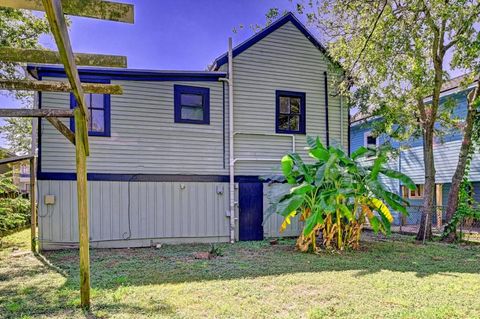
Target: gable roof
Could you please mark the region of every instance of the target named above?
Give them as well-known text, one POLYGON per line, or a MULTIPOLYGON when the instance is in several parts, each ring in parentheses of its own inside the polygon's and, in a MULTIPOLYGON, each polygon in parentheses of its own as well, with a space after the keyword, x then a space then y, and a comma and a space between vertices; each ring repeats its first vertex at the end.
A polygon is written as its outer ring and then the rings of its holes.
MULTIPOLYGON (((290 21, 317 49, 319 49, 323 53, 334 63, 335 63, 328 54, 327 50, 308 30, 295 16, 293 13, 289 12, 265 28, 261 31, 254 35, 237 46, 233 50, 233 57, 235 57, 249 48, 290 21)), ((220 67, 228 62, 228 51, 214 61, 212 69, 217 71, 220 67)))

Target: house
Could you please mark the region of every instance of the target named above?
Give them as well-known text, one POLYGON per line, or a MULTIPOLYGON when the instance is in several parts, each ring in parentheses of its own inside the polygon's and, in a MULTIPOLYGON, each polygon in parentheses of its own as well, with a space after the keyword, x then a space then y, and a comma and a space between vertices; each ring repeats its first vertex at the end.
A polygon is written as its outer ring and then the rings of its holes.
MULTIPOLYGON (((458 129, 454 129, 447 132, 442 136, 436 138, 434 146, 434 155, 436 174, 436 204, 438 208, 435 223, 440 225, 444 216, 452 178, 458 162, 459 152, 462 141, 462 132, 458 129)), ((387 188, 408 199, 412 206, 420 206, 423 202, 424 168, 423 155, 423 142, 421 138, 417 139, 412 138, 408 141, 401 143, 403 149, 397 157, 391 159, 388 163, 391 169, 395 169, 409 176, 417 185, 417 191, 408 191, 400 185, 399 181, 394 181, 385 178, 384 182, 387 188)), ((388 138, 381 133, 378 137, 373 131, 372 126, 374 122, 380 120, 380 118, 358 113, 352 117, 350 135, 350 151, 353 152, 361 146, 373 147, 383 145, 388 138)), ((476 83, 466 88, 460 85, 466 76, 459 76, 443 84, 441 95, 441 105, 454 103, 452 116, 461 119, 465 119, 467 112, 467 94, 472 90, 476 83)), ((480 154, 476 153, 471 163, 471 168, 469 178, 472 182, 474 198, 480 202, 480 154)), ((401 142, 389 140, 393 147, 399 147, 401 142)), ((428 98, 424 101, 428 103, 428 98)), ((441 129, 438 124, 437 128, 441 129)))
MULTIPOLYGON (((22 194, 29 194, 30 186, 30 179, 29 164, 28 160, 12 163, 0 164, 0 174, 4 174, 9 173, 12 179, 13 184, 17 187, 19 192, 22 194)), ((0 158, 6 158, 18 156, 10 150, 0 147, 0 158)))
MULTIPOLYGON (((332 93, 335 70, 326 50, 290 12, 233 49, 233 113, 229 112, 230 102, 228 78, 229 62, 227 54, 220 56, 208 71, 166 71, 102 68, 79 68, 81 81, 121 84, 124 91, 123 95, 85 94, 90 113, 90 155, 88 159, 90 238, 93 247, 128 247, 149 246, 157 243, 222 242, 237 240, 257 240, 278 235, 281 218, 273 217, 263 224, 263 215, 268 203, 265 195, 270 186, 260 180, 259 176, 277 171, 280 158, 287 153, 294 151, 306 156, 306 135, 318 136, 325 142, 348 146, 348 112, 339 95, 332 93)), ((74 148, 47 121, 41 120, 38 134, 38 169, 39 241, 41 249, 73 248, 78 242, 78 236, 74 148)), ((60 108, 74 107, 76 101, 67 93, 44 93, 39 93, 39 107, 60 108)), ((31 66, 27 70, 41 80, 65 78, 64 70, 56 66, 31 66)), ((297 224, 283 235, 297 235, 301 229, 297 224)), ((73 122, 63 121, 74 130, 73 122)))

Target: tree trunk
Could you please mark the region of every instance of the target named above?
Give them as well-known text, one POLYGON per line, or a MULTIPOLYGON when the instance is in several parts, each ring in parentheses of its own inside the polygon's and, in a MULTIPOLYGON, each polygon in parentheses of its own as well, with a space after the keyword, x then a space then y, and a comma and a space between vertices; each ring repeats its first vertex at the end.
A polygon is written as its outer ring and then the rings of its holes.
MULTIPOLYGON (((479 85, 472 94, 469 94, 468 101, 467 114, 466 118, 463 138, 456 169, 452 179, 451 187, 449 193, 446 214, 446 222, 449 223, 454 215, 458 207, 459 195, 460 187, 464 176, 469 155, 472 151, 473 144, 472 141, 475 119, 477 115, 477 111, 474 106, 474 102, 478 96, 480 89, 480 80, 479 85)), ((456 231, 452 231, 443 241, 452 242, 456 239, 456 231)))
POLYGON ((422 210, 422 216, 419 229, 416 238, 418 240, 430 240, 432 236, 431 221, 434 211, 435 181, 435 169, 434 162, 433 143, 434 135, 433 126, 434 118, 430 117, 429 119, 429 123, 425 123, 423 136, 424 152, 425 179, 424 190, 424 198, 422 210))

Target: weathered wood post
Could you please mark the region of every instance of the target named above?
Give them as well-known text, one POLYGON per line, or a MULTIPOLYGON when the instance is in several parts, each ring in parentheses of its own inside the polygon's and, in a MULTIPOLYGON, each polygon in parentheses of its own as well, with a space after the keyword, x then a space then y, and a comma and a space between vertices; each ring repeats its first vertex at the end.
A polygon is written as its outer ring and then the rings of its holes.
POLYGON ((31 215, 31 248, 32 252, 36 253, 36 227, 37 213, 36 206, 35 177, 35 159, 33 156, 30 160, 30 193, 31 215))
POLYGON ((84 142, 86 138, 85 134, 86 130, 86 121, 84 116, 81 112, 80 108, 76 107, 74 111, 75 123, 75 141, 76 157, 77 191, 78 216, 79 228, 79 245, 80 267, 80 282, 81 306, 88 309, 90 306, 90 269, 89 246, 88 198, 86 156, 86 151, 84 142))

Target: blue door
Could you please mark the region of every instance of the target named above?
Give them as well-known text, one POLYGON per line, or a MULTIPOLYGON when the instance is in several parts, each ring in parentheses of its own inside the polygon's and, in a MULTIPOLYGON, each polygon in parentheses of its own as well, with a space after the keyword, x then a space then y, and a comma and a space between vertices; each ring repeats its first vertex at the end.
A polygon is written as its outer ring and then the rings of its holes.
POLYGON ((263 184, 258 182, 254 183, 239 183, 239 239, 243 241, 263 240, 263 184))

